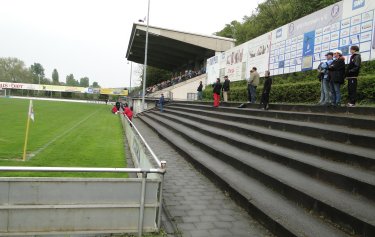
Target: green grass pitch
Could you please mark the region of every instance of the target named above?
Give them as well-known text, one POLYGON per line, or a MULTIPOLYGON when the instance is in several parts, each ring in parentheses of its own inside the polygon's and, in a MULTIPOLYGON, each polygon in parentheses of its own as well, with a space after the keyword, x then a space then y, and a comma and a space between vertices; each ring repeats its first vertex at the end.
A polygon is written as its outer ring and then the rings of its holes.
MULTIPOLYGON (((4 98, 0 98, 0 166, 41 166, 78 167, 116 167, 123 168, 127 166, 124 151, 124 137, 121 122, 118 116, 112 114, 109 106, 98 104, 92 104, 34 100, 33 105, 35 117, 35 122, 30 121, 29 139, 27 151, 28 160, 24 162, 22 158, 28 110, 29 100, 4 98)), ((0 176, 37 176, 82 177, 127 177, 127 174, 70 173, 28 172, 0 172, 0 176)))

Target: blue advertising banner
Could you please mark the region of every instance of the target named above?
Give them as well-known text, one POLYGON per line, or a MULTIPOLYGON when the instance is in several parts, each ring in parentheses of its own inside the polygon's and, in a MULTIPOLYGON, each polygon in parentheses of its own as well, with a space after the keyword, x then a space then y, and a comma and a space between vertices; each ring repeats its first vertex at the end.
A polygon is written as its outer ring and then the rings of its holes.
POLYGON ((309 32, 304 34, 303 45, 303 56, 310 56, 314 54, 314 49, 315 35, 315 31, 311 31, 309 32))

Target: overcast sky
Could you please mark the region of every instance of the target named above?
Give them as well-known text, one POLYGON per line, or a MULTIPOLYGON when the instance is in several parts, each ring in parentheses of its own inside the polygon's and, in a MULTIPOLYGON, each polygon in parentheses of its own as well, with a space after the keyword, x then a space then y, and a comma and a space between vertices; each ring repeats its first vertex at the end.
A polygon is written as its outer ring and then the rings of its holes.
MULTIPOLYGON (((54 67, 59 71, 60 81, 65 81, 66 75, 72 73, 76 79, 87 76, 90 80, 90 84, 95 80, 103 87, 129 87, 130 66, 125 57, 133 22, 143 18, 147 15, 147 0, 4 0, 0 0, 0 57, 16 57, 22 60, 29 66, 35 62, 41 63, 44 67, 46 76, 50 79, 54 67)), ((243 16, 251 14, 261 0, 234 0, 228 1, 206 0, 151 0, 150 11, 150 25, 208 35, 218 31, 233 20, 242 21, 243 16)), ((135 64, 133 64, 133 79, 132 86, 138 83, 135 64)))

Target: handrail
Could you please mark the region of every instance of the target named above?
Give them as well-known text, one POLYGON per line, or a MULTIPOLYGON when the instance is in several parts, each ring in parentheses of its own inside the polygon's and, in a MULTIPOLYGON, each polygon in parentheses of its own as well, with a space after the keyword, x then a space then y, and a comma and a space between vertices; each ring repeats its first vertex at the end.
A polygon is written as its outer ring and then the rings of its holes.
POLYGON ((127 116, 124 116, 127 120, 132 126, 137 133, 140 138, 141 138, 142 142, 143 142, 150 153, 155 161, 158 165, 159 168, 163 168, 162 167, 163 160, 162 162, 160 161, 152 150, 151 148, 140 133, 134 124, 129 119, 127 116))
POLYGON ((105 168, 83 167, 36 167, 16 166, 0 166, 0 171, 35 171, 56 172, 98 172, 119 173, 156 173, 163 174, 165 173, 165 169, 161 168, 162 169, 149 168, 151 169, 131 168, 105 168))

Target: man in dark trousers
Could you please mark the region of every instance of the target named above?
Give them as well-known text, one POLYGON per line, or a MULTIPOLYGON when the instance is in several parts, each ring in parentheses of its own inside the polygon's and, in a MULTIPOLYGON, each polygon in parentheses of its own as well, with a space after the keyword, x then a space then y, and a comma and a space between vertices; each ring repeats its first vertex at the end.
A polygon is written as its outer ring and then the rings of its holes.
POLYGON ((270 109, 269 108, 269 96, 271 88, 272 82, 272 78, 270 77, 270 73, 267 69, 267 71, 265 71, 265 79, 264 83, 263 88, 260 105, 260 108, 263 103, 263 107, 266 110, 270 109))
POLYGON ((158 104, 159 102, 160 112, 163 112, 163 106, 165 102, 164 97, 164 96, 162 93, 160 99, 159 97, 159 101, 158 104))
POLYGON ((351 55, 352 54, 350 58, 349 64, 347 67, 346 74, 346 78, 348 81, 348 93, 349 101, 347 105, 349 107, 354 107, 356 103, 356 101, 357 79, 360 71, 361 63, 361 56, 359 52, 359 47, 354 45, 350 48, 351 55))
POLYGON ((217 78, 216 83, 215 83, 212 85, 213 89, 214 105, 214 107, 218 107, 220 103, 220 95, 222 87, 222 86, 220 82, 220 78, 217 78))
POLYGON ((203 85, 201 80, 200 83, 197 89, 198 94, 197 92, 198 96, 198 100, 202 100, 202 95, 203 85))
POLYGON ((253 67, 250 71, 250 76, 248 80, 248 102, 251 103, 255 103, 256 101, 256 89, 259 83, 259 80, 260 76, 258 72, 256 67, 253 67))
POLYGON ((331 86, 333 101, 333 106, 341 106, 341 99, 340 86, 344 83, 345 73, 345 59, 342 55, 342 51, 340 50, 336 50, 333 52, 334 58, 334 59, 332 63, 329 67, 329 75, 331 86))
POLYGON ((224 102, 227 102, 228 100, 228 93, 230 90, 230 79, 229 81, 228 76, 224 76, 224 82, 222 87, 224 102))

